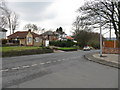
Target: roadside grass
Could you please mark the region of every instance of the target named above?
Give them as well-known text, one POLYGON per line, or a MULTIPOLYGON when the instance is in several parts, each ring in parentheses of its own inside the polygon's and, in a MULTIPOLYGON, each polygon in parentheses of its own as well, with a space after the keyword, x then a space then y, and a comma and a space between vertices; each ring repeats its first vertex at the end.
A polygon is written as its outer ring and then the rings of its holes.
POLYGON ((57 49, 66 50, 71 49, 75 49, 77 48, 69 47, 62 47, 64 48, 59 48, 57 49))
POLYGON ((28 50, 37 49, 41 49, 41 47, 34 47, 22 46, 10 46, 12 47, 8 46, 10 47, 2 47, 2 49, 0 49, 0 52, 4 52, 15 51, 19 51, 28 50))
POLYGON ((69 51, 77 51, 77 48, 73 47, 63 47, 61 48, 57 48, 58 50, 69 51))

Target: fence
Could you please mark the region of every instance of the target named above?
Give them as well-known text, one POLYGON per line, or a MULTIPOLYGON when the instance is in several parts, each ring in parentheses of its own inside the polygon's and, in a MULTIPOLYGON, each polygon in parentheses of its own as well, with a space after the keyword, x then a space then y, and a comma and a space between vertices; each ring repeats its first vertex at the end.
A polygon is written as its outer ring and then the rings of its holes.
POLYGON ((112 54, 120 54, 120 48, 118 48, 118 41, 116 40, 112 41, 104 41, 103 44, 103 53, 112 54))

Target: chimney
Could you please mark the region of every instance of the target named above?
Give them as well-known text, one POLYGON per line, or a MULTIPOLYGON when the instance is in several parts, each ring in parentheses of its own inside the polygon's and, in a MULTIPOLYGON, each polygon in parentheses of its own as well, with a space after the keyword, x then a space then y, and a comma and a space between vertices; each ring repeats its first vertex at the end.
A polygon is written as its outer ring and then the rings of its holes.
POLYGON ((27 30, 30 32, 31 32, 31 29, 27 30))

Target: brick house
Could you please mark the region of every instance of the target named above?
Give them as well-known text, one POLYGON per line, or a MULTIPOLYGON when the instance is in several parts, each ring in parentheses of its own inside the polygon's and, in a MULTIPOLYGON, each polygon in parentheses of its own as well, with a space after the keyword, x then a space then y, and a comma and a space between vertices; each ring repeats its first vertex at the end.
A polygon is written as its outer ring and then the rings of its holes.
POLYGON ((40 46, 42 42, 40 41, 42 41, 39 36, 39 35, 33 32, 30 31, 32 30, 27 30, 29 31, 21 31, 15 32, 15 33, 8 36, 7 38, 10 40, 18 40, 19 41, 19 45, 28 46, 40 46))
POLYGON ((51 41, 58 40, 58 37, 56 33, 51 31, 48 31, 44 32, 44 33, 40 35, 40 38, 44 39, 42 40, 47 40, 51 41))

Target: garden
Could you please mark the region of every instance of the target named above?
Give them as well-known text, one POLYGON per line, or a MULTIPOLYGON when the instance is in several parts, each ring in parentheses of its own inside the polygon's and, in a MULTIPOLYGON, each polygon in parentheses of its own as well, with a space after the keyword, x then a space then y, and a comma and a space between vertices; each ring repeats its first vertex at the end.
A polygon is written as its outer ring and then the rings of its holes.
POLYGON ((59 40, 57 41, 51 41, 50 44, 51 46, 55 46, 54 50, 55 48, 56 50, 69 51, 78 51, 76 50, 80 48, 77 47, 77 43, 76 43, 71 40, 62 40, 64 41, 59 40))

